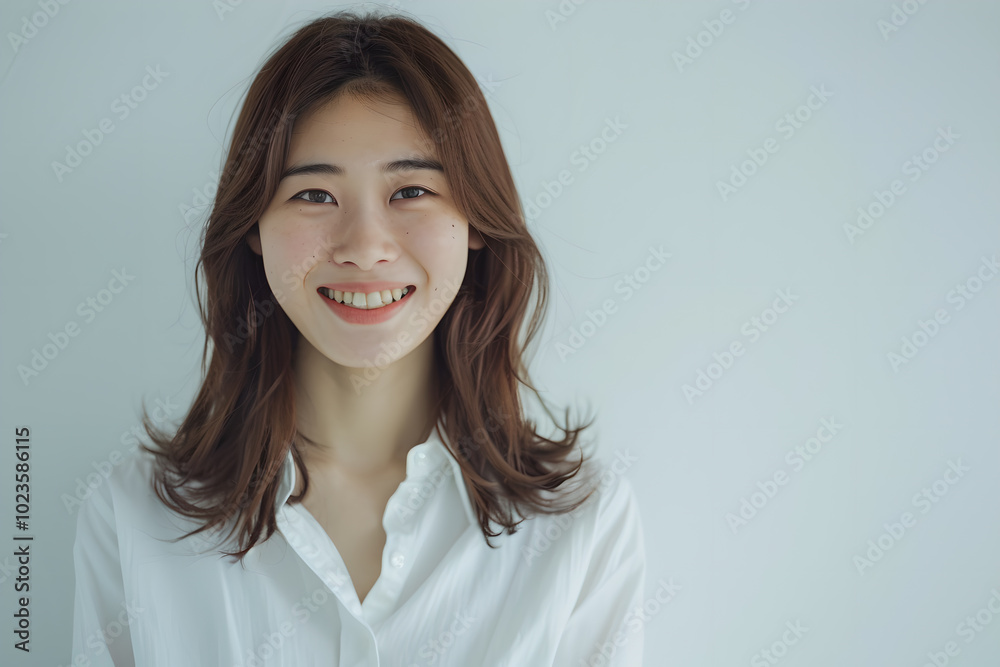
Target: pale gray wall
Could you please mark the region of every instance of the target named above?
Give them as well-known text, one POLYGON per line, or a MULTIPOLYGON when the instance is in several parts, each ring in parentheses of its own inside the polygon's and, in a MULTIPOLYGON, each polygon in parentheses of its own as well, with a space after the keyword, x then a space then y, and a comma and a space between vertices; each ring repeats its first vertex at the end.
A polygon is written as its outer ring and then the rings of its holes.
MULTIPOLYGON (((484 84, 524 201, 545 205, 530 223, 554 273, 553 308, 533 365, 535 379, 557 404, 590 400, 600 408, 599 433, 606 456, 622 455, 641 503, 649 555, 646 655, 650 665, 748 664, 796 621, 809 629, 781 662, 791 665, 920 665, 955 640, 961 665, 991 665, 1000 651, 1000 618, 970 636, 960 625, 1000 591, 999 278, 976 283, 982 260, 998 257, 1000 6, 991 2, 599 2, 400 2, 394 3, 442 35, 484 84), (855 561, 906 511, 916 521, 878 562, 860 572, 855 561), (774 475, 786 483, 735 533, 726 518, 774 475), (897 196, 884 215, 852 239, 844 229, 898 179, 897 196), (844 425, 819 453, 801 466, 787 453, 817 434, 824 418, 844 425), (614 287, 646 263, 651 245, 671 255, 630 298, 614 287), (969 470, 934 504, 914 498, 959 459, 969 470), (751 151, 767 161, 725 198, 717 187, 751 151), (755 339, 751 329, 783 289, 794 303, 755 339), (889 356, 915 335, 922 347, 896 368, 889 356), (701 370, 716 376, 702 396, 685 397, 701 370), (727 368, 710 364, 736 341, 744 352, 727 368), (660 580, 682 588, 662 607, 655 599, 660 580), (792 135, 778 120, 797 111, 810 116, 792 135), (959 138, 938 156, 933 148, 940 127, 959 138), (924 151, 937 161, 917 173, 904 163, 924 151), (591 330, 584 324, 608 299, 614 311, 591 330), (615 118, 625 127, 602 149, 600 134, 615 118), (677 67, 690 39, 705 44, 689 64, 677 67), (830 91, 828 99, 803 110, 813 87, 830 91), (590 142, 604 152, 588 163, 575 152, 590 142), (978 293, 968 302, 952 291, 969 280, 978 293), (944 322, 925 340, 919 332, 937 313, 944 322), (564 169, 562 192, 545 197, 564 169)), ((43 21, 39 2, 16 0, 0 4, 0 148, 3 471, 0 487, 3 640, 0 663, 54 665, 69 662, 75 513, 63 500, 111 455, 126 451, 141 397, 187 405, 197 385, 201 334, 192 299, 196 239, 204 218, 180 212, 213 184, 230 120, 257 65, 293 26, 341 5, 316 2, 241 3, 220 14, 220 2, 69 2, 43 21), (13 432, 21 424, 32 428, 33 638, 30 661, 12 649, 13 432), (115 127, 73 171, 58 178, 51 165, 105 118, 115 127), (80 331, 26 386, 16 370, 72 321, 80 331), (136 278, 91 320, 76 306, 99 293, 122 268, 136 278), (114 100, 142 83, 148 67, 168 73, 125 118, 114 100), (15 51, 9 39, 33 14, 43 26, 15 51)))

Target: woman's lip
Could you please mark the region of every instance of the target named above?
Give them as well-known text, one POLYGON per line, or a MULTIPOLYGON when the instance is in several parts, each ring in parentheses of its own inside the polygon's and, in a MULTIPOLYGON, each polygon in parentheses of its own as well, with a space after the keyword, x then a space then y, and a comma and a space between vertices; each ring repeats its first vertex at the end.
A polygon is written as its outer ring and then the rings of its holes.
POLYGON ((359 292, 367 294, 374 292, 380 292, 384 290, 388 290, 408 288, 412 291, 416 287, 410 284, 398 282, 380 281, 374 281, 370 282, 359 282, 329 283, 318 286, 323 287, 333 290, 345 292, 359 292))
POLYGON ((401 308, 407 303, 413 291, 409 291, 403 298, 388 305, 373 309, 363 309, 351 307, 330 299, 317 290, 318 295, 336 315, 347 322, 357 324, 375 324, 383 322, 391 318, 401 308))

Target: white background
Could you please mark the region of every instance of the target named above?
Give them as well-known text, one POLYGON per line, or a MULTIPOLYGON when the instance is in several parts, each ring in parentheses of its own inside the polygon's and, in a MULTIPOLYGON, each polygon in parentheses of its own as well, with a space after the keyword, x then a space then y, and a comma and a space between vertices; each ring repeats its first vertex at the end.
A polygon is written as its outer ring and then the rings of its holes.
MULTIPOLYGON (((646 654, 648 665, 764 665, 759 652, 775 645, 782 665, 923 665, 954 640, 950 664, 973 667, 999 664, 1000 600, 999 281, 983 262, 999 256, 1000 6, 993 2, 609 2, 492 2, 399 1, 394 4, 444 38, 483 84, 523 200, 541 206, 529 225, 553 272, 552 308, 532 362, 533 378, 554 404, 597 408, 601 454, 631 462, 626 473, 639 497, 648 550, 646 654), (853 237, 845 229, 898 178, 904 188, 878 219, 853 237), (802 466, 785 457, 816 435, 824 418, 844 426, 802 466), (770 137, 778 148, 726 197, 718 189, 770 137), (651 245, 672 254, 664 267, 643 274, 651 245), (626 126, 611 144, 598 140, 609 118, 626 126), (614 288, 627 274, 646 281, 629 297, 614 288), (907 511, 916 520, 896 539, 885 531, 907 511), (667 604, 654 601, 661 580, 681 587, 667 604), (796 111, 805 119, 791 136, 775 123, 796 111), (767 312, 781 289, 796 299, 783 313, 767 312), (809 629, 783 652, 786 622, 809 629), (573 180, 552 198, 545 189, 564 169, 573 180), (940 127, 958 137, 941 153, 932 148, 940 127), (870 567, 858 563, 880 541, 889 548, 870 567), (602 151, 581 170, 580 146, 602 151), (609 298, 615 312, 586 325, 609 298), (928 150, 926 172, 905 164, 928 150), (771 323, 752 341, 753 316, 771 323), (969 470, 944 483, 951 462, 969 470), (737 340, 744 353, 730 360, 723 354, 737 340), (981 632, 960 624, 980 612, 981 632), (831 94, 807 106, 813 86, 831 94), (787 483, 757 494, 776 474, 787 483), (935 500, 913 502, 925 487, 935 500), (945 324, 928 325, 940 308, 945 324)), ((344 6, 313 2, 172 3, 68 2, 33 34, 23 21, 42 11, 36 2, 16 0, 0 8, 0 203, 2 379, 0 529, 1 663, 60 666, 70 661, 75 507, 65 503, 138 424, 139 401, 172 400, 178 419, 198 386, 202 333, 194 308, 192 275, 206 207, 181 215, 213 186, 241 95, 268 52, 303 22, 344 6), (13 650, 14 431, 20 425, 32 431, 31 657, 13 650), (71 321, 81 329, 38 375, 23 381, 17 370, 71 321), (61 180, 52 167, 106 117, 115 128, 61 180), (89 323, 76 310, 122 269, 136 278, 89 323), (141 83, 147 67, 170 73, 123 119, 111 103, 141 83), (14 50, 9 33, 33 35, 14 50)))

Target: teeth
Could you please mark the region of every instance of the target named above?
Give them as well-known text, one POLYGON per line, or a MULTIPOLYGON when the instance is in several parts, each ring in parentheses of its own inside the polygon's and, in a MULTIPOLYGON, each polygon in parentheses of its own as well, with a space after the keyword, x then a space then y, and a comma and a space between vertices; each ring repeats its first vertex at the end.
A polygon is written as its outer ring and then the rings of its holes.
POLYGON ((365 293, 334 290, 327 288, 320 288, 322 293, 327 297, 346 305, 360 309, 376 309, 400 300, 409 292, 408 288, 377 291, 366 294, 365 293))

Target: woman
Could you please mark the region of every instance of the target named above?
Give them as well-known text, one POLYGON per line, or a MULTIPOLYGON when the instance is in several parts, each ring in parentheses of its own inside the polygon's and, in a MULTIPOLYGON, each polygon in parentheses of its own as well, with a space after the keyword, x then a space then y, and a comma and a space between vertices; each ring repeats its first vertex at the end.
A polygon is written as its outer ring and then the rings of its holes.
POLYGON ((600 474, 577 440, 585 426, 564 428, 565 439, 541 437, 521 406, 520 385, 529 387, 523 355, 544 314, 547 277, 539 251, 530 236, 495 126, 474 77, 443 42, 417 23, 398 17, 343 13, 306 24, 272 55, 254 79, 237 122, 201 250, 206 293, 197 292, 211 358, 200 392, 175 434, 162 433, 144 419, 153 446, 121 465, 81 508, 74 554, 77 575, 73 657, 104 665, 639 665, 642 649, 641 605, 645 571, 642 533, 633 493, 617 468, 600 474), (532 315, 526 319, 532 287, 539 289, 532 315))

